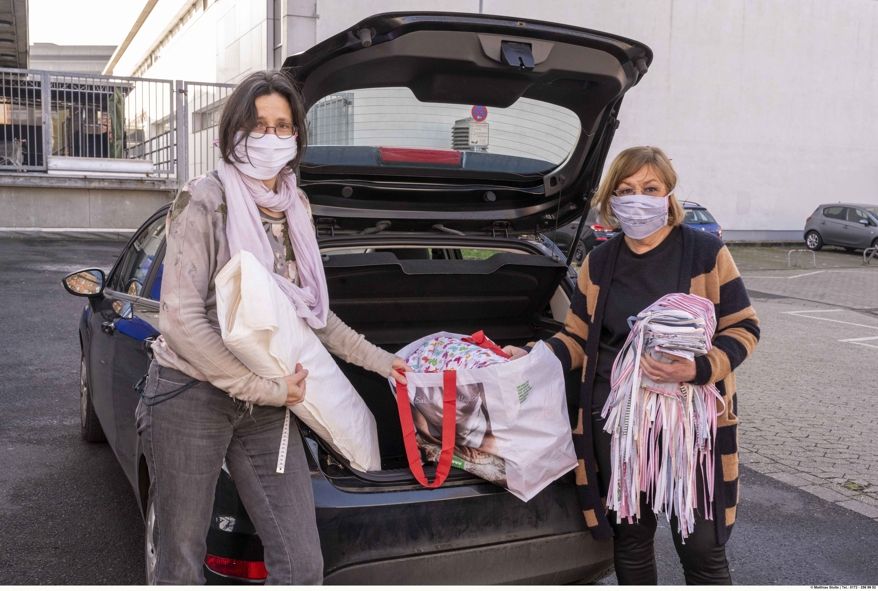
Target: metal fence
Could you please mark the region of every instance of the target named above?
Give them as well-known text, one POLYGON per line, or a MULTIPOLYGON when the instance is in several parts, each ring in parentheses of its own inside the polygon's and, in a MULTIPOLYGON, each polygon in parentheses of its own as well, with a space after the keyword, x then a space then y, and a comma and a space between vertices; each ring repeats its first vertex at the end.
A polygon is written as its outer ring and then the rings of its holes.
POLYGON ((222 106, 233 86, 229 85, 140 78, 104 76, 31 70, 0 69, 0 172, 65 172, 132 175, 174 179, 180 182, 211 169, 216 161, 215 132, 222 106))
POLYGON ((177 176, 181 181, 207 172, 214 168, 219 155, 217 143, 217 130, 222 109, 234 85, 177 81, 177 123, 179 136, 187 138, 187 147, 182 146, 178 149, 177 176))

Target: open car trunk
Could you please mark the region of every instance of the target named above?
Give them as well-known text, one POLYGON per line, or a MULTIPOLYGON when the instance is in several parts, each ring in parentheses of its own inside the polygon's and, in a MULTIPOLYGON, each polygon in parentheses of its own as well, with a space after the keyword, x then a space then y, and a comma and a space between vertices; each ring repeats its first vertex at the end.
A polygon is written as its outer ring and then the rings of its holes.
MULTIPOLYGON (((519 345, 554 334, 561 325, 550 316, 549 303, 566 271, 566 266, 545 256, 498 252, 486 260, 402 260, 392 252, 371 252, 363 254, 332 255, 325 265, 332 309, 339 317, 374 343, 392 352, 417 339, 438 331, 445 331, 469 334, 481 330, 501 345, 519 345)), ((413 484, 414 480, 408 470, 396 404, 387 379, 336 358, 343 371, 370 408, 376 420, 382 460, 382 474, 358 474, 356 480, 381 484, 413 484)), ((353 472, 324 448, 321 452, 321 466, 330 478, 338 476, 337 484, 350 478, 353 472)), ((454 470, 449 481, 472 480, 468 474, 454 470)), ((574 379, 569 381, 568 400, 578 389, 574 379)))

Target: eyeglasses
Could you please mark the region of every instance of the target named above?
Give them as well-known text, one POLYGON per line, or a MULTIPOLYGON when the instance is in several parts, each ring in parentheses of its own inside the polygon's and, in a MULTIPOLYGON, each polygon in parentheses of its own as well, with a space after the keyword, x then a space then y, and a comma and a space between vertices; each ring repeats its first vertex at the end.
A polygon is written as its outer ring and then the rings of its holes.
POLYGON ((619 197, 635 195, 640 194, 650 196, 662 197, 667 194, 663 192, 663 188, 652 186, 648 186, 639 191, 637 188, 627 187, 620 188, 613 191, 611 195, 619 197))
POLYGON ((257 139, 264 137, 269 130, 273 130, 273 133, 280 139, 289 139, 297 135, 297 128, 293 125, 286 123, 282 123, 276 126, 268 126, 257 123, 249 132, 250 137, 257 139))

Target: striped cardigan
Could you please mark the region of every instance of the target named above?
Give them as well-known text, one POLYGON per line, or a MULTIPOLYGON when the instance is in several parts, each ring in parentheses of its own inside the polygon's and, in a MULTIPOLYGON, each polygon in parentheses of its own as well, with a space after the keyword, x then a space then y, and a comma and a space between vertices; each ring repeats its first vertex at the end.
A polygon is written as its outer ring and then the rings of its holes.
MULTIPOLYGON (((754 349, 760 334, 758 320, 736 266, 727 247, 716 237, 682 226, 682 256, 677 292, 696 294, 711 300, 715 306, 717 326, 712 349, 707 355, 696 358, 695 384, 715 383, 725 402, 725 410, 718 420, 715 471, 714 512, 718 542, 725 544, 735 520, 738 497, 737 400, 734 370, 754 349)), ((596 538, 609 538, 613 533, 606 515, 606 499, 602 498, 596 479, 596 462, 589 415, 603 316, 616 262, 624 236, 620 234, 591 252, 582 265, 563 329, 546 341, 560 359, 565 371, 582 368, 582 382, 576 426, 573 432, 574 445, 579 463, 575 473, 578 494, 587 526, 596 538)))

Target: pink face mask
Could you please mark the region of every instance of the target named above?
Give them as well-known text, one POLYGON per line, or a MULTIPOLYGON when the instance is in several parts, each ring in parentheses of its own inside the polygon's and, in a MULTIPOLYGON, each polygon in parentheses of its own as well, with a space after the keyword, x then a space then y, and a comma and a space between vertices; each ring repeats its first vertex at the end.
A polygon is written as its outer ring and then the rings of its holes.
POLYGON ((260 180, 273 179, 283 168, 289 162, 295 158, 297 153, 297 135, 287 138, 278 138, 275 134, 267 133, 262 138, 245 137, 245 132, 238 132, 235 138, 236 146, 234 155, 244 162, 238 162, 233 159, 234 165, 242 174, 260 180))
POLYGON ((614 196, 610 197, 610 204, 613 214, 619 221, 625 235, 634 239, 643 239, 653 234, 668 223, 668 207, 671 190, 667 195, 660 197, 642 195, 614 196))

